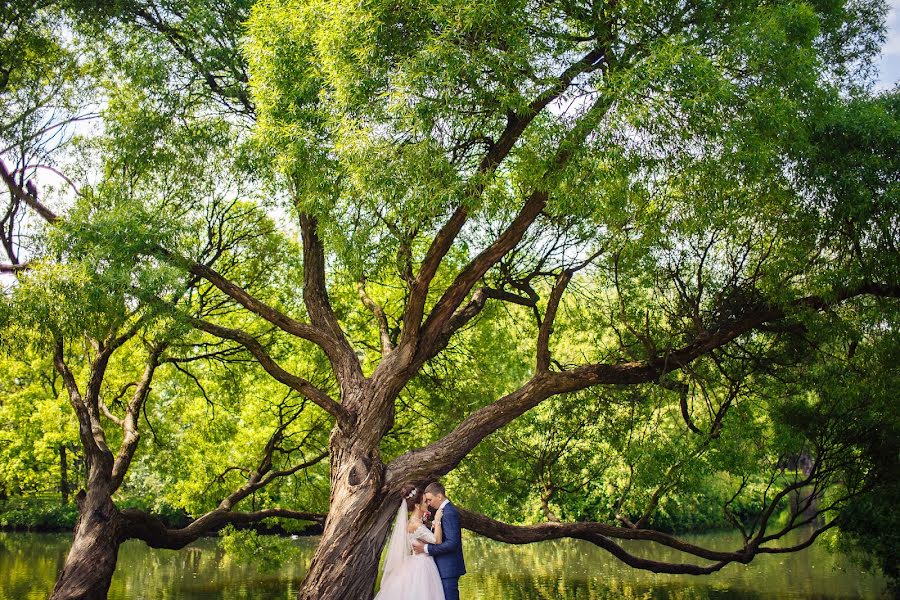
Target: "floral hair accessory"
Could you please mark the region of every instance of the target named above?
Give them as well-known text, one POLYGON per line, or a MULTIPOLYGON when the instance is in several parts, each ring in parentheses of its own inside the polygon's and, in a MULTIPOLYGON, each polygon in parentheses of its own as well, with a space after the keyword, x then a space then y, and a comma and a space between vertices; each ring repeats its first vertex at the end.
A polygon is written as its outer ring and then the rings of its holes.
POLYGON ((417 488, 413 488, 406 497, 406 499, 411 499, 415 497, 418 491, 418 489, 417 488))

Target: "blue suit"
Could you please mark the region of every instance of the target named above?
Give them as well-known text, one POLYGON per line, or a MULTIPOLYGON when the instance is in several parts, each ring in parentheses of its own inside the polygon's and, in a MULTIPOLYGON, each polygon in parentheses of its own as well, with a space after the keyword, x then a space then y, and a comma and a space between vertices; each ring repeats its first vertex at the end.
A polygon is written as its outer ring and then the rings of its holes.
POLYGON ((460 516, 453 504, 448 502, 444 507, 441 523, 442 527, 442 544, 428 544, 425 549, 429 555, 433 556, 443 584, 445 600, 459 600, 458 578, 466 573, 462 549, 460 516))

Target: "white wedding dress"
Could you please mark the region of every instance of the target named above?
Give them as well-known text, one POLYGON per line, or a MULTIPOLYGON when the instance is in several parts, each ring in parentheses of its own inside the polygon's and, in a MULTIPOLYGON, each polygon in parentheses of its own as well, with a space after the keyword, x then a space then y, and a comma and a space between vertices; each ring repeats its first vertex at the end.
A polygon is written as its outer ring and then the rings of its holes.
POLYGON ((412 533, 408 532, 408 519, 405 505, 401 505, 390 541, 380 589, 374 600, 445 600, 439 572, 432 557, 426 554, 416 554, 412 552, 412 541, 419 540, 425 543, 435 543, 434 534, 422 524, 412 533))

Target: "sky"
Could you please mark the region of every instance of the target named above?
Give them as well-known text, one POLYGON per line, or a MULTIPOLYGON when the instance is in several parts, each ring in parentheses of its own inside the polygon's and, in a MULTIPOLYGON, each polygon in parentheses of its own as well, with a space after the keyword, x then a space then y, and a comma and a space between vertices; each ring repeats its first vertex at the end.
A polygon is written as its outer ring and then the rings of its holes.
POLYGON ((900 0, 892 0, 890 13, 887 19, 887 40, 882 52, 879 63, 879 75, 877 89, 890 89, 900 82, 900 0))

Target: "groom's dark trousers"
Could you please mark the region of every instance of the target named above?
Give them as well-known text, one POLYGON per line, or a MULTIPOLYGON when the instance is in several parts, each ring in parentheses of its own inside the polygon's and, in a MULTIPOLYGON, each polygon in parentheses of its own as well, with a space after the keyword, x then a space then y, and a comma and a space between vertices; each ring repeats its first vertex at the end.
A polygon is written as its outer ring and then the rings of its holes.
POLYGON ((427 544, 427 553, 433 556, 442 581, 445 596, 445 600, 459 600, 458 581, 460 576, 466 573, 461 541, 461 527, 459 513, 452 503, 444 505, 442 521, 443 540, 441 544, 427 544))
POLYGON ((441 579, 443 587, 444 595, 445 600, 460 600, 458 585, 459 579, 458 577, 456 578, 451 578, 441 579))

